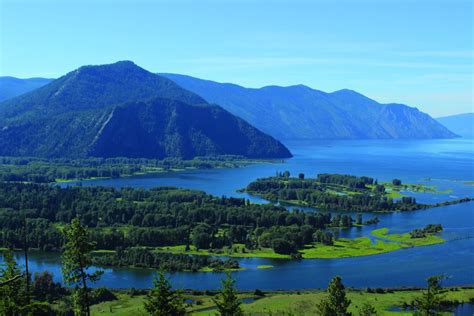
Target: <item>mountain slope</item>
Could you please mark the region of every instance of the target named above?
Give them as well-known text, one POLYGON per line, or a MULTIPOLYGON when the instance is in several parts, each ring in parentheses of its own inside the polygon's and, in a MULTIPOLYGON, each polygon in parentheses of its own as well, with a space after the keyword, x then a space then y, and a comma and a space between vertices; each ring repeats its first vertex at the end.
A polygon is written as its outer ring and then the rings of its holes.
POLYGON ((452 131, 461 136, 470 138, 474 137, 474 113, 466 113, 464 114, 460 114, 456 115, 437 118, 436 120, 443 125, 452 131))
POLYGON ((54 79, 40 78, 35 78, 21 79, 13 77, 5 76, 0 78, 0 102, 14 97, 36 89, 47 84, 54 79))
POLYGON ((34 91, 0 103, 0 155, 18 156, 65 157, 84 157, 88 156, 107 157, 119 156, 152 158, 179 157, 187 159, 199 155, 235 154, 255 158, 291 157, 289 151, 279 142, 251 126, 243 120, 234 116, 218 106, 207 104, 201 97, 180 87, 170 80, 151 73, 130 62, 119 62, 108 65, 82 67, 34 91))
POLYGON ((175 74, 159 74, 172 80, 181 86, 201 96, 209 102, 219 104, 232 113, 243 118, 261 130, 279 139, 376 139, 399 138, 449 138, 457 136, 437 122, 428 115, 414 108, 399 104, 380 104, 356 92, 349 90, 342 90, 331 93, 326 93, 301 85, 286 87, 270 86, 257 89, 251 89, 232 84, 221 83, 175 74))

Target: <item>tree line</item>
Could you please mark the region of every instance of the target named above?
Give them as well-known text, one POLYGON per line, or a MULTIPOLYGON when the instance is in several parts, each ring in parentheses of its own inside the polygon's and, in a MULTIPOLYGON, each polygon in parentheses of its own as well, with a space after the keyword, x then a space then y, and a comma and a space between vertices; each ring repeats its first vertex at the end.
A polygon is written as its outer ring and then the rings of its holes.
POLYGON ((32 157, 0 157, 0 181, 7 182, 53 183, 59 180, 75 180, 95 178, 100 177, 115 178, 137 174, 151 172, 155 172, 159 170, 185 169, 188 168, 207 169, 223 167, 236 167, 252 161, 242 156, 226 155, 211 157, 196 157, 191 160, 183 160, 179 158, 166 158, 161 160, 155 159, 131 158, 93 158, 73 159, 63 158, 51 159, 32 157))
MULTIPOLYGON (((0 183, 0 245, 22 248, 26 237, 30 246, 37 249, 49 251, 60 251, 65 241, 61 233, 62 227, 77 217, 90 229, 90 236, 99 249, 112 250, 119 248, 142 247, 157 247, 183 245, 193 245, 198 249, 219 249, 237 244, 244 244, 247 249, 272 248, 277 252, 286 254, 295 253, 307 243, 319 242, 319 231, 325 231, 330 228, 351 227, 355 220, 347 214, 333 216, 329 213, 313 213, 296 210, 290 211, 283 207, 267 204, 253 204, 244 199, 228 197, 217 197, 198 191, 164 187, 149 190, 128 188, 119 190, 105 187, 72 187, 62 188, 48 185, 16 183, 0 183)), ((358 217, 358 224, 362 223, 362 219, 358 217)))

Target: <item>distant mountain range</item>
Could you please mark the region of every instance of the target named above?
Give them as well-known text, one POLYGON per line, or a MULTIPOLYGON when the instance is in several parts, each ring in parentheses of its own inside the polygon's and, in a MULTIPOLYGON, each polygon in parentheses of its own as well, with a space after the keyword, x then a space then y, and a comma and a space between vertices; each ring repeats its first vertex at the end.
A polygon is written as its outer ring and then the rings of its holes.
POLYGON ((278 141, 253 127, 242 119, 235 116, 218 106, 209 104, 199 96, 182 88, 170 80, 142 69, 131 62, 124 61, 113 64, 97 66, 84 66, 35 90, 0 103, 0 155, 9 156, 74 157, 134 157, 153 158, 178 157, 187 159, 197 156, 222 155, 224 154, 241 155, 252 158, 284 158, 292 156, 287 148, 278 141))
POLYGON ((455 133, 464 137, 473 138, 474 136, 474 113, 464 113, 466 114, 461 114, 443 117, 437 118, 437 121, 455 133))
POLYGON ((426 114, 415 108, 400 104, 381 104, 354 91, 348 90, 341 90, 331 93, 327 93, 313 89, 303 85, 285 87, 269 86, 258 89, 245 88, 234 84, 220 83, 177 74, 159 74, 172 80, 182 87, 199 95, 211 103, 217 103, 232 113, 246 120, 261 130, 281 140, 288 139, 347 139, 434 138, 451 138, 457 136, 426 114))
POLYGON ((39 78, 20 79, 13 77, 5 76, 0 78, 0 102, 14 97, 36 89, 49 83, 55 79, 39 78))
POLYGON ((452 138, 458 136, 425 113, 415 108, 400 104, 381 104, 354 91, 344 90, 328 93, 313 89, 303 85, 285 87, 269 86, 258 89, 245 88, 238 85, 226 83, 220 83, 177 74, 157 74, 160 76, 168 78, 180 86, 202 97, 208 102, 217 104, 233 114, 243 119, 264 132, 280 140, 295 139, 416 139, 443 138, 452 138))

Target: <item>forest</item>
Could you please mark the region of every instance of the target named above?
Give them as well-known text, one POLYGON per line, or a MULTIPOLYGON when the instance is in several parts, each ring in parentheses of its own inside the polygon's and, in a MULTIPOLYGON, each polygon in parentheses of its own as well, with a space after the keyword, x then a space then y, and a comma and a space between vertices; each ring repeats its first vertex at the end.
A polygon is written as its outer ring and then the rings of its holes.
POLYGON ((253 204, 244 199, 237 198, 217 197, 198 191, 164 187, 149 190, 126 188, 120 190, 104 187, 72 187, 62 188, 48 185, 17 183, 0 183, 0 245, 4 247, 24 248, 24 240, 28 240, 29 247, 45 251, 60 251, 64 243, 61 233, 63 227, 77 216, 90 230, 90 235, 99 250, 112 250, 134 247, 192 246, 196 249, 218 249, 235 244, 244 244, 246 249, 271 248, 277 253, 288 254, 295 254, 306 244, 313 242, 327 242, 332 238, 337 238, 336 232, 326 231, 329 229, 376 223, 378 219, 372 218, 364 222, 360 213, 354 220, 350 215, 304 212, 298 210, 290 211, 283 207, 270 204, 253 204))
POLYGON ((80 159, 58 158, 51 158, 51 159, 32 157, 0 157, 0 181, 7 182, 51 183, 65 181, 90 179, 99 178, 115 178, 140 174, 179 170, 191 169, 232 168, 242 166, 251 163, 259 162, 259 160, 252 160, 242 156, 226 155, 211 157, 196 157, 190 160, 185 160, 178 158, 166 158, 161 160, 155 159, 133 158, 84 158, 80 159))

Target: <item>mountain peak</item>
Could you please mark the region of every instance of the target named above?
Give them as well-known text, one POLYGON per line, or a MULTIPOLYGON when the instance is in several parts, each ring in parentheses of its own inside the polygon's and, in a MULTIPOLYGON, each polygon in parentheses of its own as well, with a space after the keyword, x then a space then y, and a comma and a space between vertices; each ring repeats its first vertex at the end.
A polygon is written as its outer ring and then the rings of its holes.
POLYGON ((34 112, 34 116, 38 115, 47 117, 72 110, 82 110, 102 108, 133 101, 142 101, 157 97, 180 101, 192 105, 207 103, 201 97, 179 86, 170 80, 152 73, 138 66, 130 61, 120 61, 112 64, 83 66, 71 72, 32 92, 4 102, 0 109, 0 122, 7 117, 11 120, 18 114, 27 116, 34 112))
POLYGON ((75 70, 69 74, 77 75, 79 74, 84 75, 107 76, 111 77, 114 76, 135 75, 142 76, 153 75, 152 73, 137 65, 133 61, 126 60, 120 61, 114 63, 98 65, 88 65, 82 66, 75 70))
POLYGON ((56 157, 136 157, 153 158, 176 157, 187 159, 197 156, 218 155, 241 155, 253 158, 282 158, 291 157, 291 153, 280 142, 256 129, 243 120, 236 117, 218 106, 211 106, 199 96, 179 86, 169 79, 152 73, 127 60, 105 65, 93 65, 81 67, 36 90, 1 103, 0 108, 0 155, 56 157))

